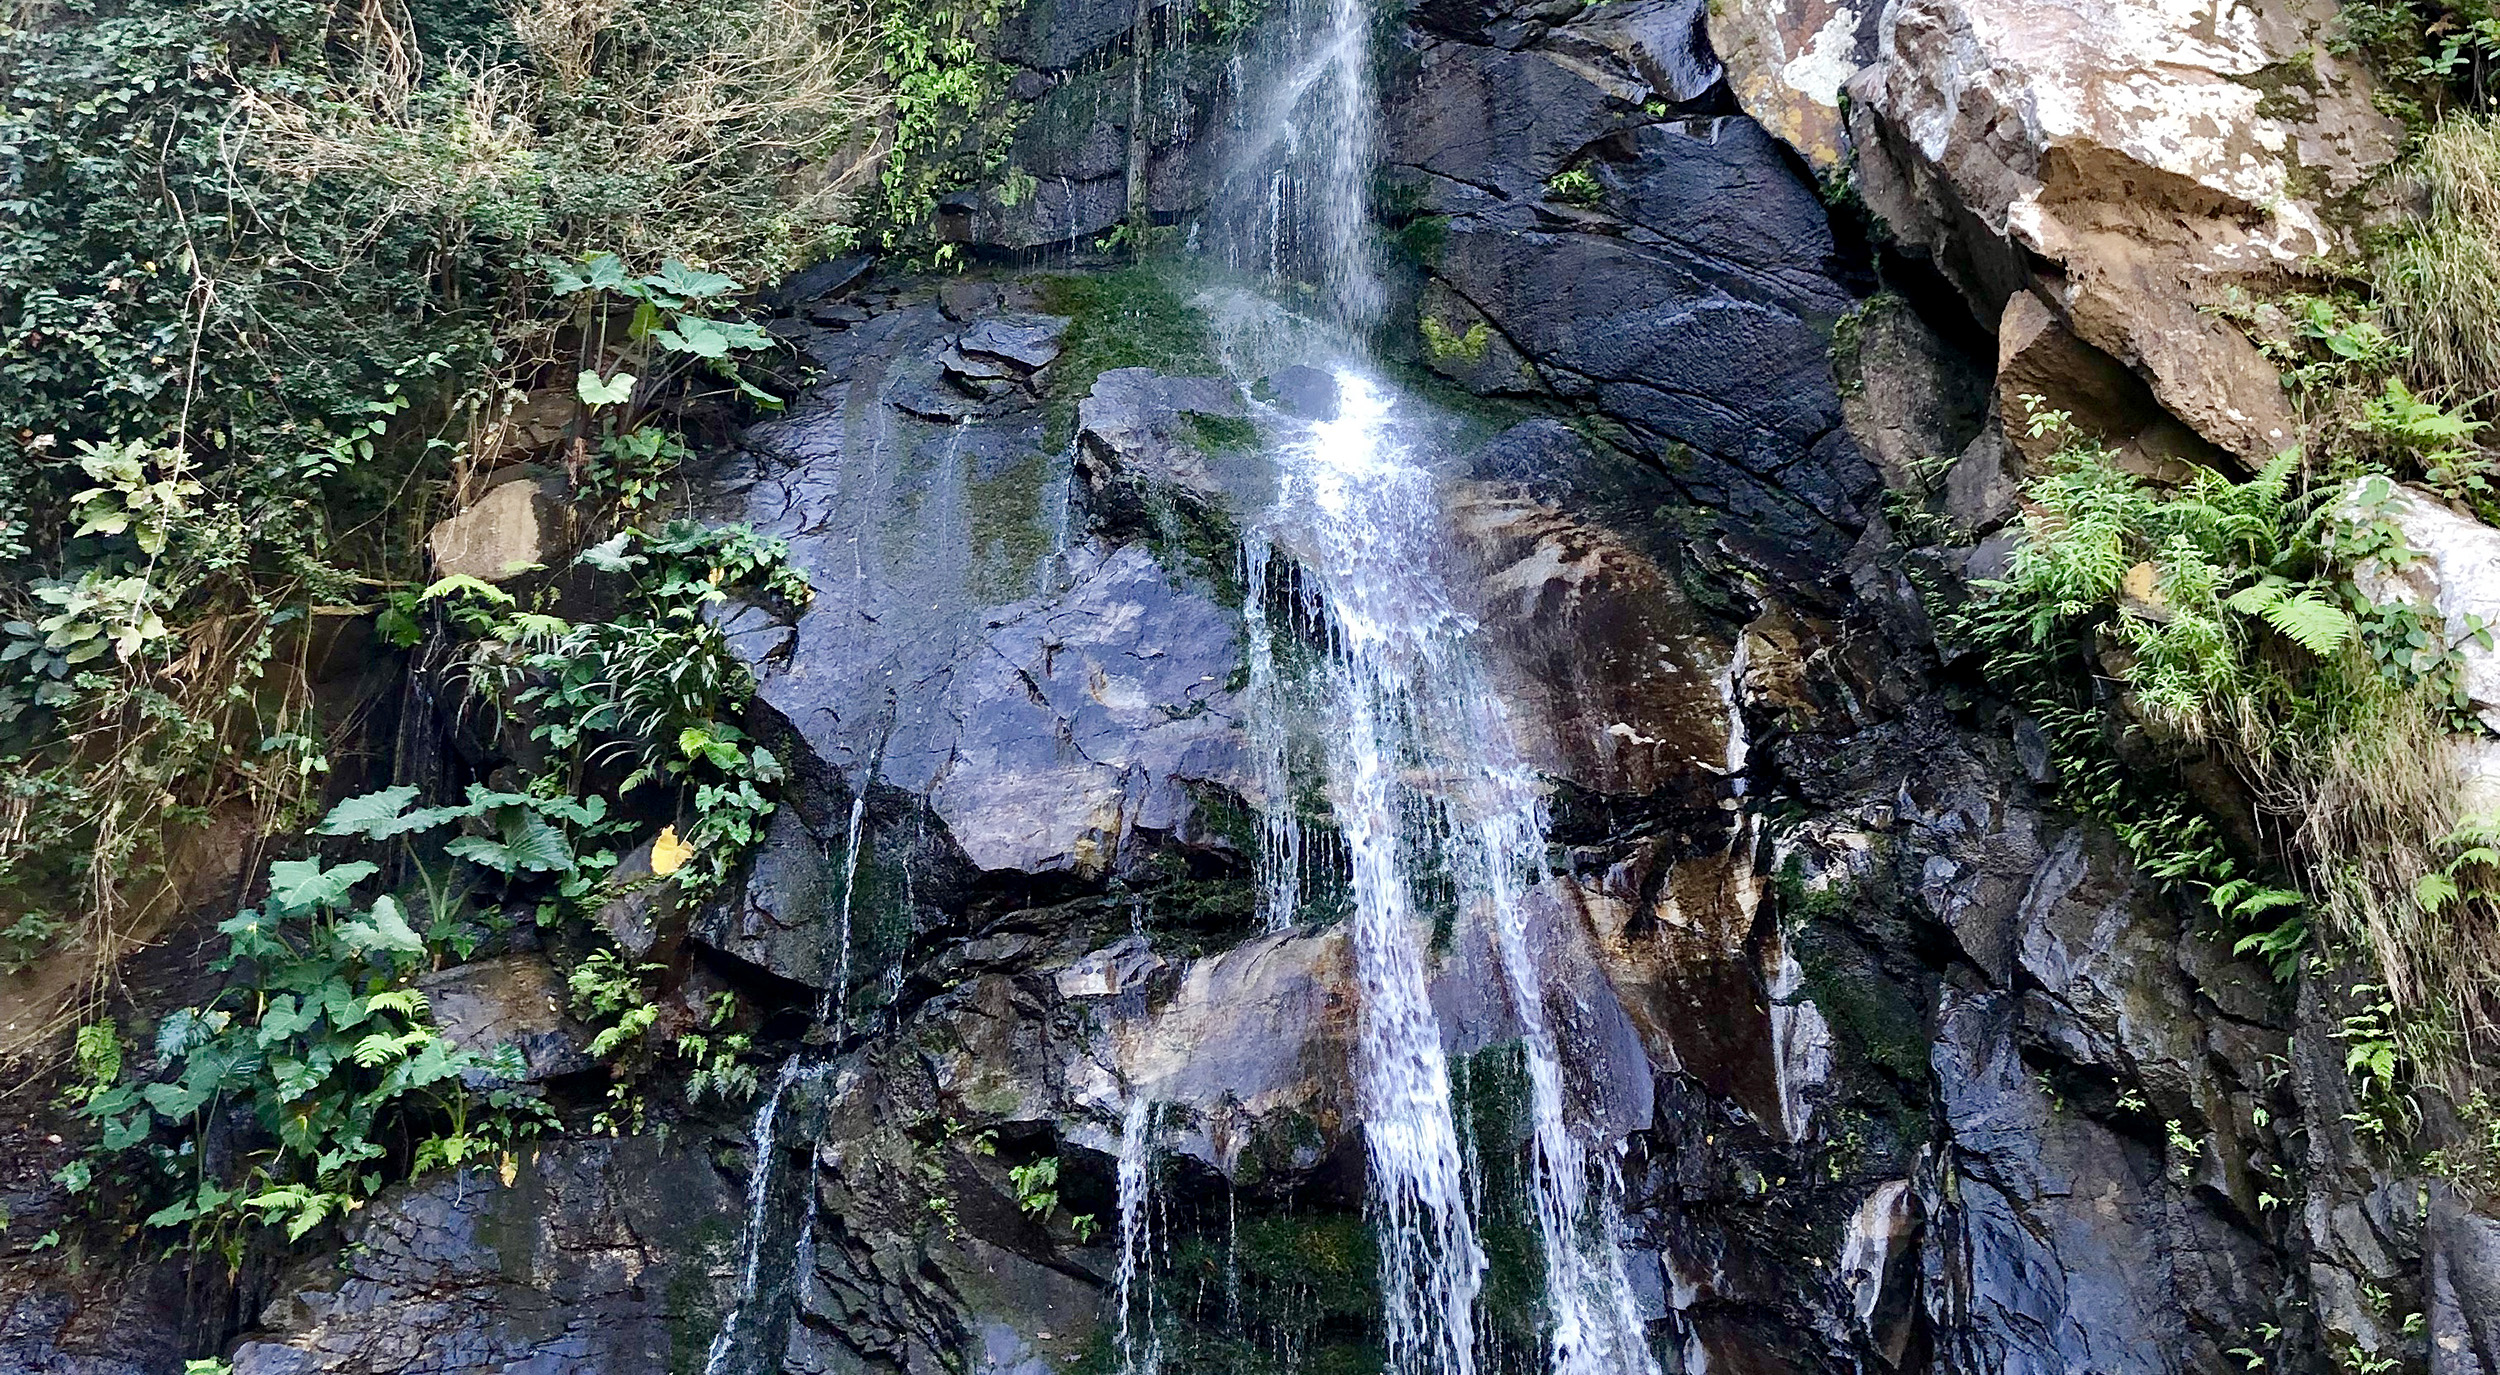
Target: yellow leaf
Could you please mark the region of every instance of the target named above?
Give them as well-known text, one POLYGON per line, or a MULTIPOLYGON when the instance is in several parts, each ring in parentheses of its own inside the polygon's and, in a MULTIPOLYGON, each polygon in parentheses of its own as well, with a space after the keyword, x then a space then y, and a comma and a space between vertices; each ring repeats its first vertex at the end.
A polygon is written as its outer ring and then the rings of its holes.
POLYGON ((694 847, 680 840, 673 825, 664 827, 654 842, 651 859, 651 868, 655 875, 665 877, 674 874, 694 854, 694 847))
POLYGON ((507 1151, 503 1156, 499 1171, 500 1182, 509 1189, 517 1177, 517 1158, 507 1151))

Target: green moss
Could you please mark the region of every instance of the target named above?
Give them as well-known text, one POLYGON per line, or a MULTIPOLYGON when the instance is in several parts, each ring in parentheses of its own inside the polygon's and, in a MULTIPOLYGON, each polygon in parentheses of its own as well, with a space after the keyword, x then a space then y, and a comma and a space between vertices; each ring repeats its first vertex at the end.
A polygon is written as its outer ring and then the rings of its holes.
POLYGON ((1247 419, 1240 417, 1189 412, 1183 418, 1191 432, 1193 441, 1201 450, 1212 454, 1256 452, 1261 444, 1261 438, 1255 426, 1247 419))
POLYGON ((1145 494, 1151 523, 1145 541, 1165 570, 1204 585, 1226 607, 1239 610, 1244 592, 1241 571, 1239 527, 1228 513, 1195 498, 1156 487, 1145 494))
POLYGON ((1039 449, 998 472, 973 475, 968 482, 967 503, 974 562, 972 572, 974 590, 986 599, 1010 600, 1032 591, 1034 575, 1054 550, 1055 530, 1046 509, 1054 463, 1039 449))
POLYGON ((1203 318, 1185 297, 1173 274, 1152 266, 1137 266, 1113 272, 1057 274, 1044 278, 1040 285, 1045 309, 1070 318, 1060 358, 1054 363, 1046 402, 1048 447, 1063 446, 1073 434, 1075 410, 1102 372, 1123 367, 1146 367, 1182 375, 1216 375, 1220 370, 1203 318))
POLYGON ((2316 68, 2314 51, 2302 49, 2287 60, 2267 65, 2256 71, 2230 79, 2261 92, 2255 112, 2261 117, 2303 123, 2316 115, 2316 100, 2322 89, 2316 68))
POLYGON ((1451 1073, 1453 1095, 1462 1130, 1471 1146, 1482 1208, 1477 1222, 1489 1263, 1480 1297, 1486 1325, 1485 1339, 1526 1360, 1539 1352, 1547 1320, 1542 1234, 1534 1214, 1525 1154, 1532 1130, 1525 1045, 1512 1040, 1454 1060, 1451 1073))
POLYGON ((1418 215, 1389 232, 1387 242, 1394 255, 1416 268, 1429 268, 1440 262, 1446 250, 1448 238, 1448 218, 1440 215, 1418 215))
POLYGON ((1482 363, 1488 354, 1491 340, 1490 325, 1481 319, 1474 322, 1461 334, 1426 314, 1419 322, 1419 331, 1429 357, 1436 362, 1463 361, 1471 365, 1482 363))
POLYGON ((667 1368, 671 1375, 700 1375, 710 1345, 727 1315, 711 1276, 731 1263, 740 1234, 739 1224, 727 1215, 715 1215, 696 1223, 688 1234, 666 1288, 661 1321, 670 1343, 667 1368))

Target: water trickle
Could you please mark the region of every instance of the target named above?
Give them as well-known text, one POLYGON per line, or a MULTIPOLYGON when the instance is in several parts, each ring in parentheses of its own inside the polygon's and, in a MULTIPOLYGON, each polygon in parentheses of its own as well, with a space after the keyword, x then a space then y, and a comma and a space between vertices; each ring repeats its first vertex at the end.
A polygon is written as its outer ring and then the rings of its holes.
POLYGON ((1154 1319, 1152 1248, 1153 1242, 1152 1208, 1154 1103, 1141 1094, 1130 1101, 1126 1109, 1115 1175, 1121 1246, 1114 1282, 1118 1324, 1116 1343, 1122 1375, 1153 1375, 1160 1367, 1161 1347, 1154 1319))
MULTIPOLYGON (((752 1311, 758 1294, 770 1202, 777 1173, 777 1131, 782 1103, 799 1086, 821 1081, 831 1068, 830 1062, 808 1060, 795 1053, 782 1064, 757 1111, 751 1132, 754 1154, 748 1186, 747 1215, 742 1240, 740 1280, 737 1295, 707 1353, 704 1375, 727 1375, 739 1339, 756 1320, 752 1311)), ((813 1186, 807 1224, 802 1234, 801 1251, 812 1251, 813 1186)))
POLYGON ((832 985, 820 994, 816 1015, 817 1024, 834 1028, 835 1018, 845 1016, 850 972, 852 936, 852 911, 862 843, 868 779, 874 777, 875 761, 873 756, 869 768, 864 772, 860 787, 854 791, 846 825, 844 873, 838 908, 838 952, 835 975, 832 985))

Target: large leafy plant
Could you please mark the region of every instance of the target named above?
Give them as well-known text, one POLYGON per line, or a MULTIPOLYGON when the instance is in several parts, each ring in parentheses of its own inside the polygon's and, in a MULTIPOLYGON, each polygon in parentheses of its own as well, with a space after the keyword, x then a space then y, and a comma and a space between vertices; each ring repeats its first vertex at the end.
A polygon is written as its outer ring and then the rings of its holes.
MULTIPOLYGON (((63 1171, 63 1183, 83 1192, 135 1164, 133 1184, 163 1202, 143 1220, 148 1228, 187 1228, 194 1242, 236 1247, 249 1224, 281 1225, 290 1240, 357 1207, 390 1181, 483 1157, 541 1129, 549 1114, 515 1088, 520 1066, 508 1050, 492 1055, 452 1047, 434 1027, 413 978, 434 955, 399 901, 388 895, 358 896, 378 866, 304 859, 273 864, 264 900, 219 925, 229 947, 214 967, 238 978, 204 1006, 179 1010, 162 1020, 154 1043, 155 1074, 121 1083, 119 1054, 79 1107, 101 1133, 92 1152, 63 1171)), ((336 830, 357 833, 450 820, 396 815, 386 797, 346 803, 330 817, 336 830)), ((104 1057, 82 1043, 85 1063, 104 1057)))

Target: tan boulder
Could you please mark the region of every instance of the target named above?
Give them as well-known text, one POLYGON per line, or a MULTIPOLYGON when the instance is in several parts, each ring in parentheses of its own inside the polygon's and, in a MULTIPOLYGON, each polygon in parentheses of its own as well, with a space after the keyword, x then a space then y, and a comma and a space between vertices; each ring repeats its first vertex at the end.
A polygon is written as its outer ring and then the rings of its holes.
POLYGON ((2313 271, 2317 260, 2350 253, 2366 184, 2399 152, 2401 127, 2372 107, 2367 73, 2331 55, 2332 6, 2307 0, 2264 0, 2231 8, 2169 0, 1895 0, 1877 22, 1877 61, 1848 82, 1866 200, 1905 241, 1928 248, 1987 320, 2020 290, 2031 289, 2070 332, 2143 380, 2160 405, 2221 449, 2253 464, 2294 443, 2297 426, 2275 370, 2233 325, 2208 311, 2231 285, 2313 271))
POLYGON ((464 575, 497 583, 560 557, 566 539, 567 511, 563 481, 551 479, 508 481, 489 490, 477 503, 432 527, 427 542, 438 576, 464 575))
POLYGON ((1708 29, 1713 49, 1723 62, 1732 92, 1746 113, 1800 153, 1819 175, 1836 175, 1848 165, 1841 96, 1848 80, 1876 57, 1875 33, 1882 0, 1718 0, 1709 6, 1708 29))
POLYGON ((2052 310, 2031 293, 2018 293, 2008 304, 1999 328, 1998 393, 2008 441, 2029 461, 2043 460, 2064 441, 2057 434, 2032 435, 2028 422, 2038 410, 2068 413, 2076 430, 2118 452, 2120 466, 2144 475, 2177 480, 2190 474, 2187 464, 2214 465, 2223 455, 2163 408, 2145 382, 2109 355, 2079 338, 2052 310))

